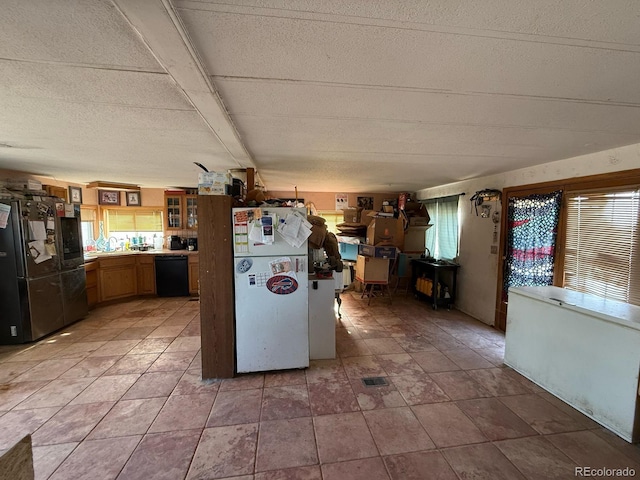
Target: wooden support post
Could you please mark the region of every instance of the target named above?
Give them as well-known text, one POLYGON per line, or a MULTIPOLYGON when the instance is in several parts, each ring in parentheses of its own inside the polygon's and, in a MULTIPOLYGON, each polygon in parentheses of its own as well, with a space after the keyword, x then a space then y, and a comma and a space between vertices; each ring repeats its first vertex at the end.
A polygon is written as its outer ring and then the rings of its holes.
POLYGON ((254 168, 246 168, 246 182, 247 182, 246 187, 247 193, 255 188, 255 172, 254 168))
POLYGON ((232 197, 223 195, 199 195, 198 200, 198 231, 201 336, 202 354, 202 379, 229 378, 234 376, 235 369, 234 278, 232 222, 232 197))

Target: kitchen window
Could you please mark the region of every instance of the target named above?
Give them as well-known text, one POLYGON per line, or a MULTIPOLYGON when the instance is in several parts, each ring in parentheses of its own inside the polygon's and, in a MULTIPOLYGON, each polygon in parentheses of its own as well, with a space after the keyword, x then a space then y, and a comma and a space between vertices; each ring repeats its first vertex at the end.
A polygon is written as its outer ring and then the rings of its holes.
POLYGON ((86 207, 81 207, 80 211, 82 239, 83 239, 83 248, 86 250, 89 245, 93 244, 98 235, 96 233, 98 230, 96 226, 97 220, 97 213, 96 208, 86 207))
POLYGON ((343 211, 318 211, 317 215, 325 219, 325 225, 328 232, 332 232, 338 236, 339 232, 336 225, 343 223, 343 211))
POLYGON ((142 208, 133 210, 130 208, 115 208, 111 209, 104 209, 103 213, 107 235, 116 237, 123 240, 129 237, 146 237, 146 242, 150 243, 154 236, 163 235, 163 227, 162 223, 163 213, 162 209, 148 209, 142 208))

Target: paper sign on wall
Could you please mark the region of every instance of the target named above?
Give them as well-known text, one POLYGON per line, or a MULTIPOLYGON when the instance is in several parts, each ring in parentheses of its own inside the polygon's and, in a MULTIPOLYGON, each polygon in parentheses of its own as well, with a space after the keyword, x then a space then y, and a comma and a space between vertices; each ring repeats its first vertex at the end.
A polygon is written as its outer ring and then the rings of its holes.
POLYGON ((336 194, 335 196, 335 200, 336 204, 335 206, 335 210, 342 210, 348 208, 348 194, 336 194))

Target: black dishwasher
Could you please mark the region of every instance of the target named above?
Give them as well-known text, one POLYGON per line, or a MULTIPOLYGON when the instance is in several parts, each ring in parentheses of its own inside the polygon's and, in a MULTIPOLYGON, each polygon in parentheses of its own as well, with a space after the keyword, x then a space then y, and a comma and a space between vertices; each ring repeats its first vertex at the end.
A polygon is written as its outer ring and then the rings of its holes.
POLYGON ((189 296, 188 265, 188 257, 185 255, 165 255, 167 256, 155 255, 155 262, 156 290, 158 297, 189 296))

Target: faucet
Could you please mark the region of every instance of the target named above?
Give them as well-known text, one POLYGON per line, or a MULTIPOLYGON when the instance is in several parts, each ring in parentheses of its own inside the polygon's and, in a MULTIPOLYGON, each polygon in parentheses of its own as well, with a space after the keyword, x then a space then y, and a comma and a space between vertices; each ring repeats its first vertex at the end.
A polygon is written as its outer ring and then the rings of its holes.
POLYGON ((108 238, 107 243, 107 251, 113 251, 117 250, 118 244, 118 240, 116 237, 112 236, 108 238), (114 245, 115 245, 113 249, 111 248, 111 244, 112 238, 114 241, 114 245))

